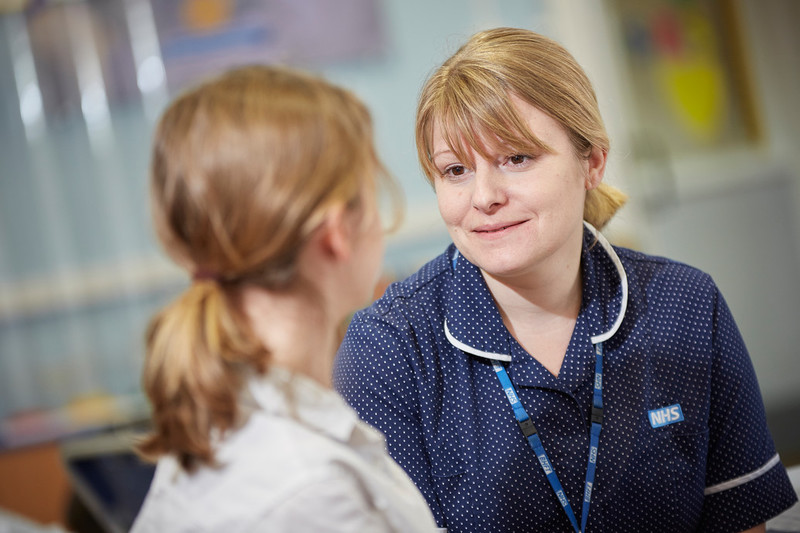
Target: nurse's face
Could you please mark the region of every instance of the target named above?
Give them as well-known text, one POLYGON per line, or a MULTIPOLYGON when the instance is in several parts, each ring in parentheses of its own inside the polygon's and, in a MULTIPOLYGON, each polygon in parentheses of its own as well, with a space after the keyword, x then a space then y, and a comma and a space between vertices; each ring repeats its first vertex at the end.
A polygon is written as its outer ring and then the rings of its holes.
POLYGON ((596 148, 588 159, 577 155, 564 128, 548 115, 515 97, 514 105, 534 135, 550 148, 552 152, 519 153, 511 149, 491 149, 489 159, 472 152, 474 163, 460 160, 448 146, 438 125, 433 132, 433 162, 439 174, 434 181, 440 213, 457 248, 468 260, 482 269, 485 274, 499 279, 542 274, 548 275, 573 266, 579 260, 583 229, 582 222, 586 191, 600 183, 606 155, 596 148))

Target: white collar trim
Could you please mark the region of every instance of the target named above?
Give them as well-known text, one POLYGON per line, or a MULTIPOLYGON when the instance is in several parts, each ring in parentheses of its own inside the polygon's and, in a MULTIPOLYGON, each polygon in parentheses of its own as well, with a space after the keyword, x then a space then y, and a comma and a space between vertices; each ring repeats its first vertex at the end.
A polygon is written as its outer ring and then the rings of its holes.
POLYGON ((626 273, 622 264, 618 256, 613 248, 606 238, 595 228, 589 223, 584 221, 584 225, 590 230, 604 249, 614 264, 620 277, 620 281, 622 294, 619 313, 616 320, 609 330, 604 333, 592 336, 591 340, 594 345, 604 342, 612 337, 620 327, 626 312, 628 300, 628 282, 626 273))
MULTIPOLYGON (((622 323, 626 312, 628 300, 628 282, 626 273, 622 264, 617 254, 607 239, 595 228, 589 223, 584 221, 584 225, 590 230, 612 261, 619 275, 622 293, 619 313, 611 328, 605 332, 591 337, 591 342, 595 345, 610 339, 618 330, 622 323)), ((482 351, 468 345, 460 341, 453 336, 448 327, 446 319, 444 325, 444 330, 447 340, 455 347, 470 354, 493 360, 510 362, 512 359, 511 355, 491 352, 482 351)))
POLYGON ((456 339, 449 330, 446 319, 445 318, 444 327, 445 335, 449 342, 455 347, 461 350, 474 355, 494 360, 509 362, 511 362, 512 358, 511 355, 483 351, 472 347, 456 339))

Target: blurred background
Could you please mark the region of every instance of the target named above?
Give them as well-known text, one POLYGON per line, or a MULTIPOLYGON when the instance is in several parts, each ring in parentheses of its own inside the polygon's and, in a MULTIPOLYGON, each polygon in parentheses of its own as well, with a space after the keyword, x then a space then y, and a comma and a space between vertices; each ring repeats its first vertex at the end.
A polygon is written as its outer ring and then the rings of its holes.
POLYGON ((171 266, 156 243, 148 215, 147 168, 153 123, 170 98, 190 83, 234 65, 252 62, 284 63, 313 70, 356 92, 373 111, 379 151, 404 188, 407 210, 404 226, 389 238, 385 280, 403 277, 443 250, 449 240, 439 217, 434 197, 417 164, 413 136, 416 95, 427 75, 476 31, 495 26, 525 27, 557 39, 574 54, 594 82, 613 145, 606 179, 632 196, 606 232, 614 243, 688 262, 710 273, 722 289, 751 352, 778 449, 786 465, 800 464, 800 382, 797 350, 800 345, 800 169, 800 0, 231 0, 0 0, 0 507, 40 523, 66 525, 65 511, 76 482, 64 466, 64 447, 77 437, 125 426, 147 417, 147 405, 139 390, 144 328, 150 315, 189 283, 186 276, 171 266))

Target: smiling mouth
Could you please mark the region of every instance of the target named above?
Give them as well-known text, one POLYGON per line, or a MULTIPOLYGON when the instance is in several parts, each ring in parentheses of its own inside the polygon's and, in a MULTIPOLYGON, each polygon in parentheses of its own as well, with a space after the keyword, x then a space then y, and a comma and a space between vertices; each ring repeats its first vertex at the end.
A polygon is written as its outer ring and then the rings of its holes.
POLYGON ((487 226, 476 228, 474 231, 477 233, 482 233, 487 234, 498 233, 510 228, 517 226, 525 222, 523 221, 507 224, 495 226, 487 226))

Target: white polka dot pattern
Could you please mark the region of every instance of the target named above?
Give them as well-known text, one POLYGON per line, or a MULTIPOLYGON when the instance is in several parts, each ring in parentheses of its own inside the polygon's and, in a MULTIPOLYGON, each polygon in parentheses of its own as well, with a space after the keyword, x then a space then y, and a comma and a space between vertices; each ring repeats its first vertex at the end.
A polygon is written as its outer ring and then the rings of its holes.
MULTIPOLYGON (((391 286, 379 301, 354 316, 334 368, 334 385, 367 422, 385 432, 390 454, 403 466, 425 496, 440 526, 452 533, 571 531, 570 525, 517 424, 489 360, 455 348, 444 335, 444 321, 456 340, 478 350, 512 355, 508 373, 538 431, 573 508, 580 514, 587 460, 594 361, 591 337, 607 330, 620 313, 620 278, 608 254, 586 233, 583 257, 583 304, 558 378, 523 350, 506 329, 478 269, 462 257, 453 265, 454 246, 414 275, 391 286)), ((734 320, 710 276, 683 264, 616 248, 630 282, 628 308, 619 331, 605 343, 604 376, 604 421, 587 531, 739 531, 765 521, 797 500, 781 464, 736 487, 704 496, 704 489, 758 470, 775 455, 754 371, 734 320), (653 428, 647 412, 679 404, 684 421, 653 428)))

